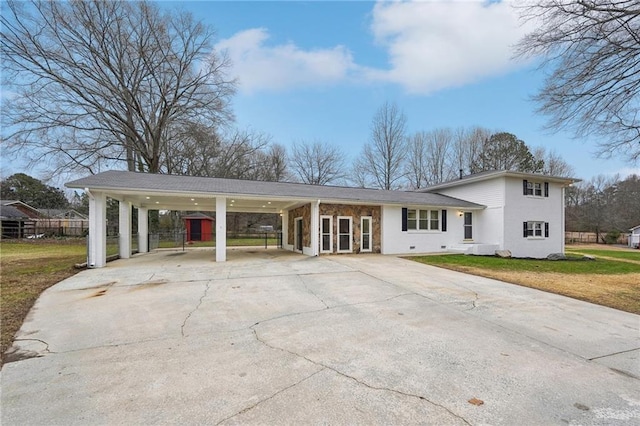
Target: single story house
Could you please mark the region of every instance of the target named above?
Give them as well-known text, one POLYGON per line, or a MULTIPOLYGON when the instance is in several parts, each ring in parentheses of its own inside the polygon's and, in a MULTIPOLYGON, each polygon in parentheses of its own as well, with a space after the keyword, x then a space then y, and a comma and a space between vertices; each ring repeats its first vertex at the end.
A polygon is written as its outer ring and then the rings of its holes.
POLYGON ((120 200, 120 257, 128 258, 131 251, 131 206, 138 207, 138 251, 148 252, 148 210, 215 211, 216 261, 226 261, 226 212, 279 213, 282 218, 283 248, 311 256, 345 253, 359 253, 406 254, 457 251, 473 254, 492 254, 497 250, 511 250, 516 257, 544 257, 551 253, 564 251, 564 189, 577 180, 573 179, 506 171, 485 172, 431 187, 421 191, 392 191, 346 187, 309 185, 296 183, 253 181, 200 177, 151 174, 121 171, 108 171, 66 183, 69 188, 83 189, 89 194, 90 240, 88 264, 92 267, 104 266, 106 259, 106 197, 120 200))
POLYGON ((38 209, 38 211, 44 218, 55 219, 60 219, 83 220, 88 220, 88 216, 73 209, 48 209, 38 209))
POLYGON ((0 232, 1 238, 23 238, 27 236, 29 231, 33 229, 33 223, 32 219, 16 207, 12 205, 7 205, 0 203, 0 232))
POLYGON ((639 225, 629 229, 630 233, 628 240, 628 246, 631 248, 640 248, 640 225, 639 225))
POLYGON ((39 210, 21 201, 17 200, 0 200, 0 205, 5 206, 9 206, 16 209, 24 214, 27 218, 38 218, 43 217, 39 210))

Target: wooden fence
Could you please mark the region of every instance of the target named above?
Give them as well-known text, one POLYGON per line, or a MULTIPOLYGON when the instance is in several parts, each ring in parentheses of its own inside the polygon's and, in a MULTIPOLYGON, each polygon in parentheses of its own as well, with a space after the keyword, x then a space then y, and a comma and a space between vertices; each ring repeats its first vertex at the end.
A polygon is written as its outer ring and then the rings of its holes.
MULTIPOLYGON (((576 243, 593 243, 604 244, 607 233, 605 232, 599 234, 599 238, 597 238, 596 233, 592 232, 574 232, 567 231, 565 234, 565 241, 567 244, 576 243)), ((629 234, 621 234, 615 244, 627 245, 629 234)))

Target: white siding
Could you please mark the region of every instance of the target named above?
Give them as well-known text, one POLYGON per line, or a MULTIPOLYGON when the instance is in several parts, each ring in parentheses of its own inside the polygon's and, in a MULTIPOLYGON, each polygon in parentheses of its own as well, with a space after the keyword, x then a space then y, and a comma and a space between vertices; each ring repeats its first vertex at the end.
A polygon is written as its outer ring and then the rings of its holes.
MULTIPOLYGON (((439 190, 438 193, 480 204, 487 206, 485 210, 473 211, 473 242, 484 244, 497 244, 502 250, 504 247, 504 213, 505 191, 505 178, 501 177, 495 179, 466 184, 461 186, 439 190)), ((460 227, 463 226, 461 221, 460 227)), ((458 242, 462 242, 462 238, 458 242)))
MULTIPOLYGON (((445 252, 447 247, 461 242, 463 238, 463 219, 457 215, 457 211, 449 209, 447 212, 447 231, 402 231, 402 207, 396 206, 382 206, 382 213, 381 240, 381 250, 383 254, 403 254, 420 253, 445 252)), ((420 208, 429 209, 429 207, 420 207, 406 206, 410 208, 420 208)))
POLYGON ((505 202, 505 177, 499 178, 472 183, 450 188, 446 188, 436 191, 441 194, 484 205, 488 207, 503 207, 505 202))
MULTIPOLYGON (((564 227, 563 222, 563 187, 559 184, 549 183, 549 197, 533 197, 523 195, 523 180, 516 178, 506 178, 505 232, 504 249, 509 249, 514 257, 528 257, 543 258, 550 254, 563 252, 564 227), (525 221, 549 222, 549 237, 533 239, 523 237, 523 225, 525 221)), ((544 176, 535 182, 544 182, 544 176)))

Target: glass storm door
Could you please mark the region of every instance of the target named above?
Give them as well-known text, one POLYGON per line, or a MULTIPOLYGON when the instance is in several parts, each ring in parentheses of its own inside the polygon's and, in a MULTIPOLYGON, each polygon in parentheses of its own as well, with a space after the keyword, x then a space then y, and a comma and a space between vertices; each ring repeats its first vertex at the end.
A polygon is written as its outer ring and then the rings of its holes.
POLYGON ((338 217, 338 252, 344 252, 342 253, 352 252, 352 217, 338 217))
POLYGON ((471 240, 472 238, 472 212, 464 212, 464 239, 467 240, 471 240))
POLYGON ((370 217, 361 217, 361 239, 360 252, 372 252, 372 247, 371 232, 372 218, 370 217))
POLYGON ((295 250, 301 252, 303 251, 303 233, 302 218, 296 218, 295 221, 295 250))
POLYGON ((323 253, 331 253, 333 250, 333 216, 321 216, 321 246, 320 251, 323 253))

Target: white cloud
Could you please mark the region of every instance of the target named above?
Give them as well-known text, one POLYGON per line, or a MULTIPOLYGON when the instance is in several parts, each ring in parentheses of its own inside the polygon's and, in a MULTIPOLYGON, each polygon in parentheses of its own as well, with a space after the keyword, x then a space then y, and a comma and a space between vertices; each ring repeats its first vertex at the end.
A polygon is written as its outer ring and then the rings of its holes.
POLYGON ((389 54, 390 70, 372 72, 372 78, 394 82, 403 86, 408 92, 425 94, 445 88, 458 86, 477 81, 483 78, 505 73, 519 66, 512 58, 512 47, 527 30, 519 24, 517 13, 508 2, 490 3, 471 1, 436 1, 432 2, 409 2, 377 3, 373 12, 372 30, 377 42, 386 47, 389 54))
POLYGON ((352 69, 356 68, 350 52, 345 47, 341 46, 325 49, 304 50, 292 43, 270 46, 266 44, 269 37, 268 31, 262 27, 239 32, 227 39, 222 40, 216 45, 216 49, 226 51, 232 62, 232 74, 239 78, 240 90, 250 93, 259 90, 278 90, 304 86, 316 86, 336 83, 344 80, 352 69))
POLYGON ((354 63, 351 53, 344 45, 306 50, 292 43, 269 45, 269 31, 263 28, 247 29, 219 42, 215 47, 220 50, 226 50, 233 64, 233 73, 240 79, 240 90, 250 92, 336 84, 348 80, 363 83, 396 83, 410 93, 427 94, 446 88, 460 86, 489 77, 506 73, 523 65, 512 60, 513 46, 531 26, 522 26, 509 0, 488 3, 475 0, 437 0, 433 1, 382 1, 375 4, 372 12, 371 31, 375 40, 388 54, 388 67, 372 68, 354 63))

